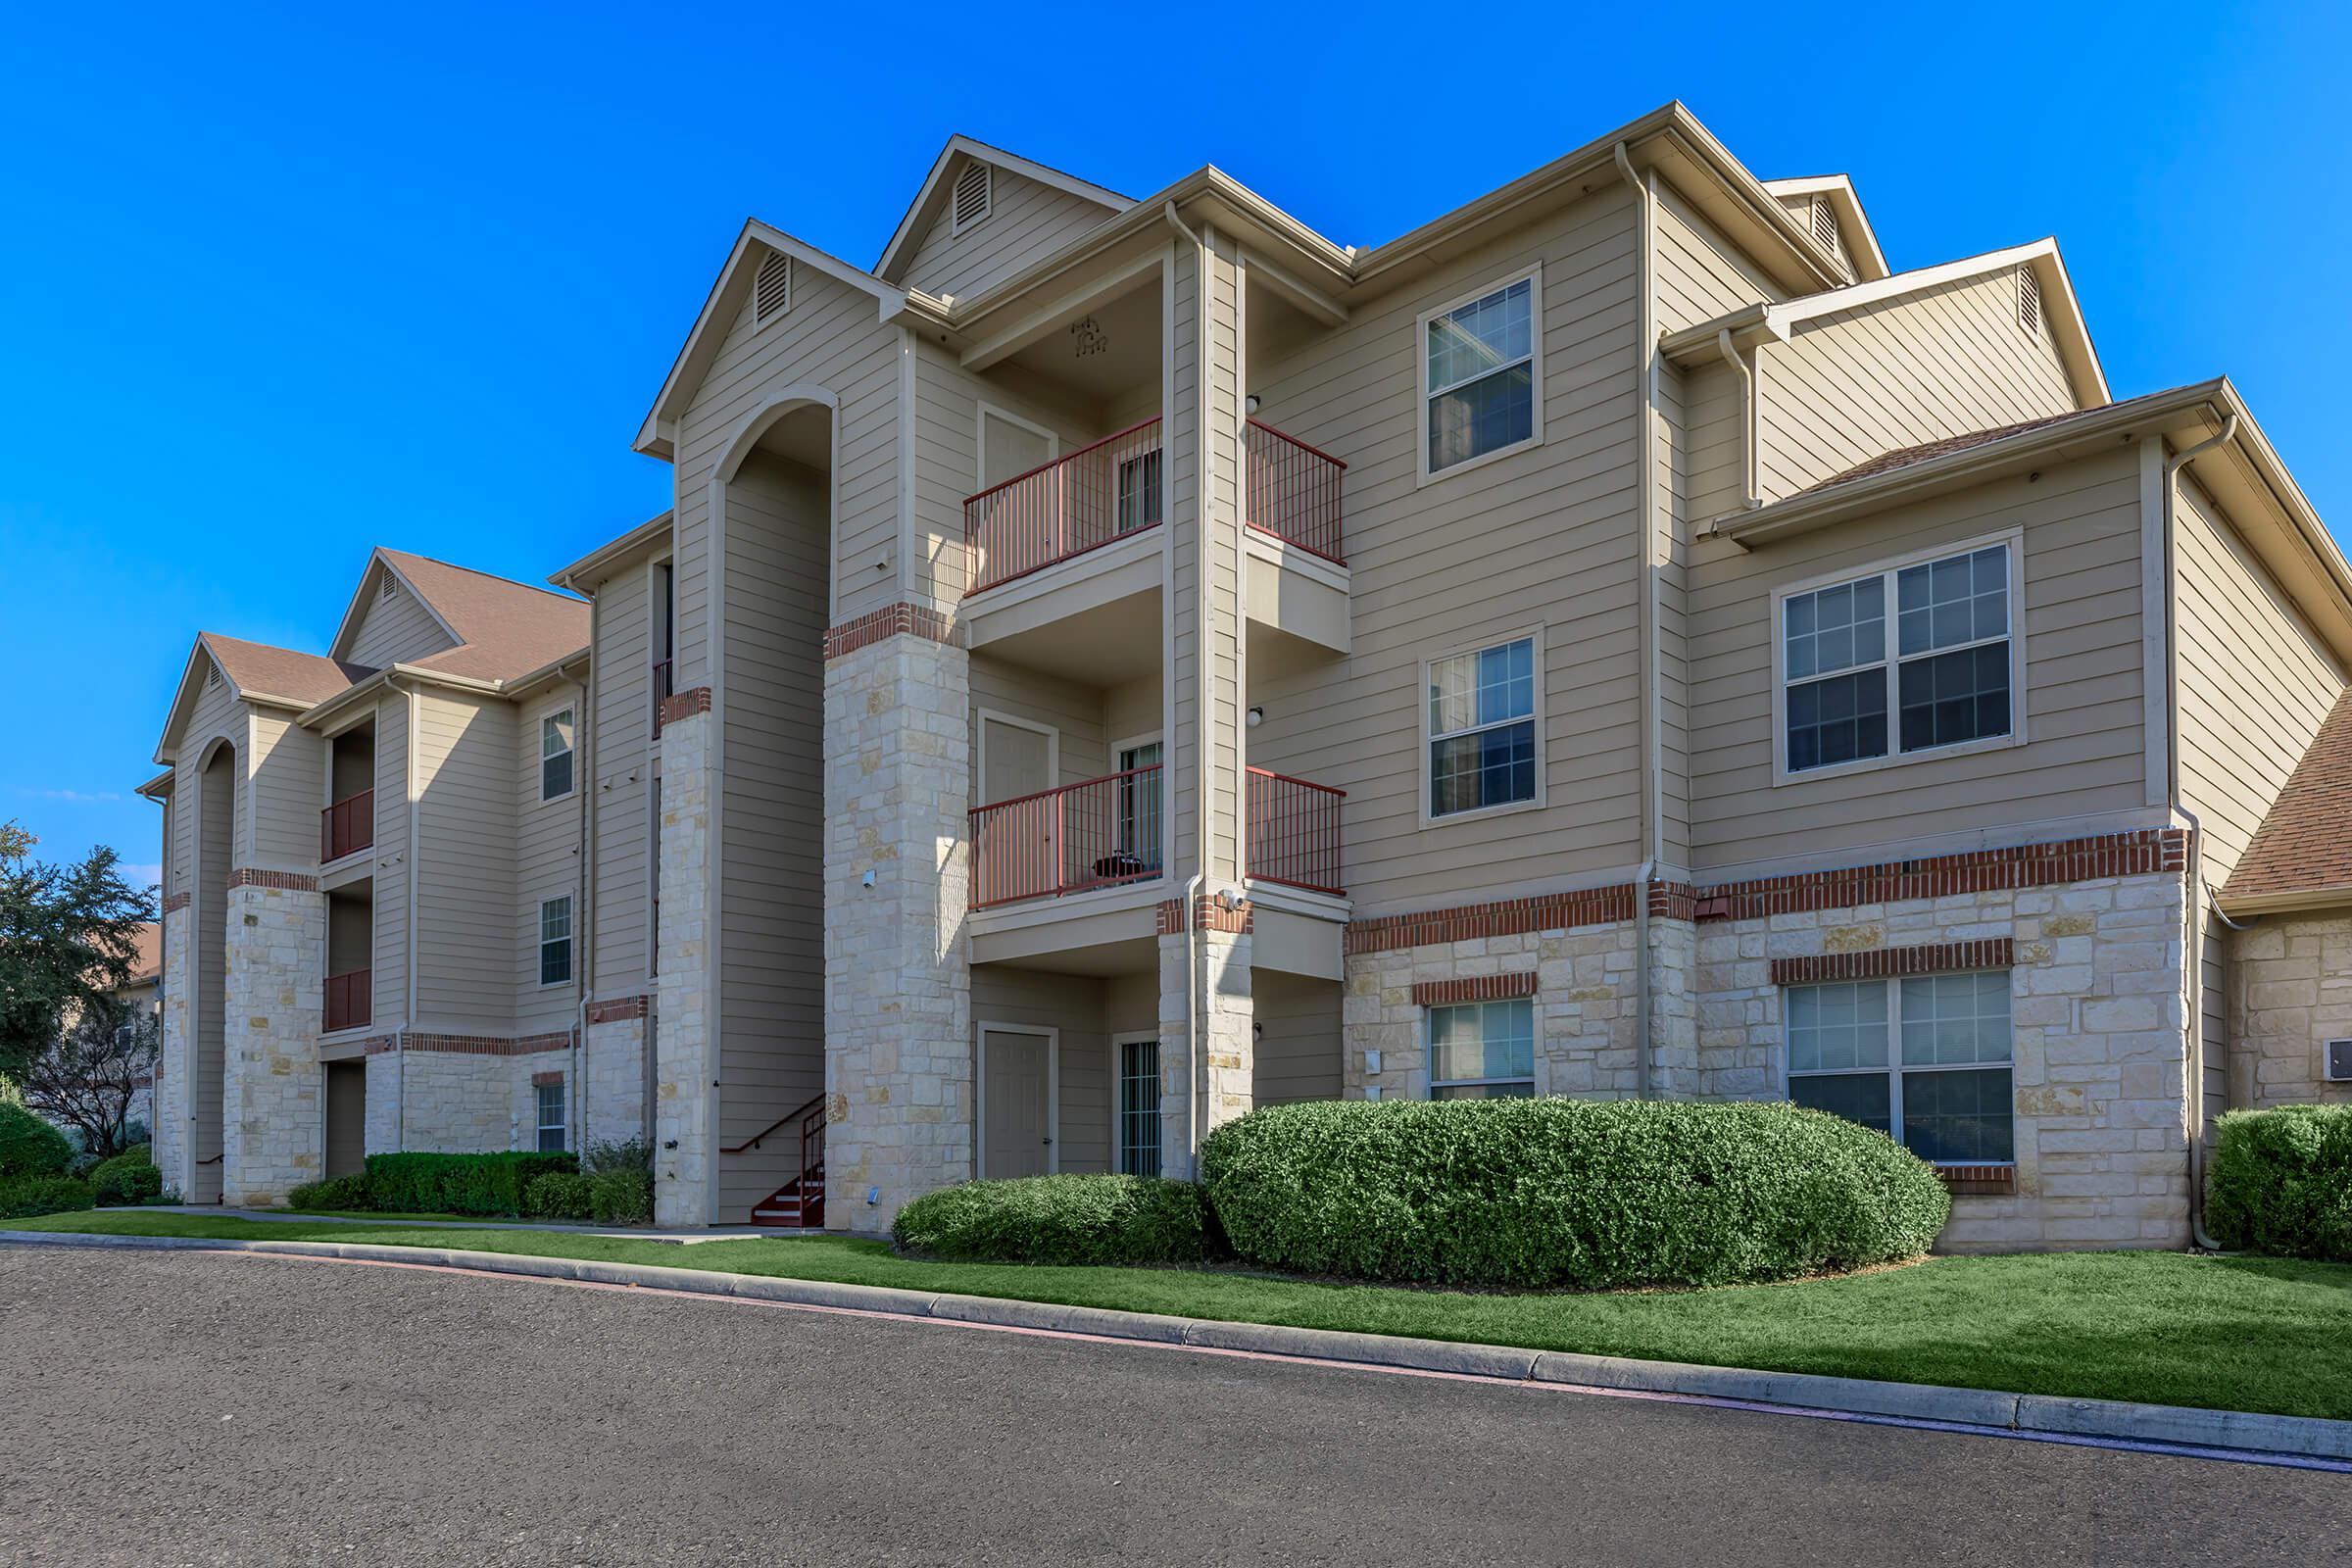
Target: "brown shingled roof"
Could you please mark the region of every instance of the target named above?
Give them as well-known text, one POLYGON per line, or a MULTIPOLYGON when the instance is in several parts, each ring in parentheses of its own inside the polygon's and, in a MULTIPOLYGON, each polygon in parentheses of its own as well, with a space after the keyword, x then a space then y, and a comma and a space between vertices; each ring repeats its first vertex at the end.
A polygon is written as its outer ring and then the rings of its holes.
POLYGON ((589 647, 589 607, 586 601, 422 557, 383 548, 380 553, 461 638, 461 646, 414 662, 417 667, 480 680, 506 680, 528 674, 589 647))
POLYGON ((2170 396, 2183 389, 2174 388, 2124 401, 1953 436, 1886 452, 1823 480, 1799 493, 1814 494, 1842 484, 1914 466, 1940 457, 2016 436, 2170 396))
POLYGON ((2352 886, 2352 692, 2337 702, 2287 781, 2223 891, 2224 902, 2352 886))
POLYGON ((374 672, 370 667, 204 631, 199 641, 243 695, 275 697, 311 705, 321 702, 374 672))

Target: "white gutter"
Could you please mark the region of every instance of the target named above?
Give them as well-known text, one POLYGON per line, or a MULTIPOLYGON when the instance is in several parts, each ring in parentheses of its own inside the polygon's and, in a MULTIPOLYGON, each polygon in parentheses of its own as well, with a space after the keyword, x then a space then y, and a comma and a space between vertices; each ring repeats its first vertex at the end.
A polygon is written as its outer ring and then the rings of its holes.
POLYGON ((405 926, 404 935, 404 1015, 395 1045, 397 1112, 396 1123, 396 1150, 406 1152, 406 1082, 407 1037, 415 1028, 417 993, 417 931, 416 906, 419 876, 419 799, 416 759, 420 721, 420 694, 414 686, 404 686, 387 671, 385 687, 407 697, 403 751, 405 788, 408 820, 404 874, 405 926))
POLYGON ((1756 375, 1735 344, 1731 330, 1725 327, 1716 334, 1719 352, 1741 379, 1740 436, 1742 463, 1743 510, 1753 511, 1761 505, 1759 489, 1760 402, 1755 385, 1756 375))
POLYGON ((1662 715, 1657 567, 1652 558, 1657 524, 1654 451, 1656 432, 1658 348, 1654 320, 1654 193, 1636 173, 1626 142, 1614 146, 1612 158, 1637 206, 1640 264, 1637 340, 1642 353, 1641 426, 1637 487, 1641 525, 1637 531, 1638 566, 1642 589, 1638 607, 1642 694, 1641 721, 1643 775, 1640 813, 1644 858, 1637 879, 1634 913, 1637 949, 1636 1096, 1647 1100, 1651 1092, 1653 996, 1648 890, 1662 848, 1662 715))
POLYGON ((2179 475, 2189 461, 2234 440, 2240 423, 2236 413, 2229 413, 2219 433, 2173 456, 2165 463, 2161 497, 2167 595, 2164 626, 2168 695, 2173 716, 2168 728, 2168 776, 2171 807, 2189 821, 2190 837, 2185 891, 2183 958, 2186 1054, 2184 1091, 2190 1218, 2193 1242, 2202 1249, 2221 1250, 2204 1226, 2204 1165, 2207 1152, 2204 1125, 2205 1024, 2202 1009, 2202 917, 2210 896, 2205 890, 2202 869, 2204 834, 2200 817, 2182 799, 2180 756, 2178 632, 2175 552, 2179 475))

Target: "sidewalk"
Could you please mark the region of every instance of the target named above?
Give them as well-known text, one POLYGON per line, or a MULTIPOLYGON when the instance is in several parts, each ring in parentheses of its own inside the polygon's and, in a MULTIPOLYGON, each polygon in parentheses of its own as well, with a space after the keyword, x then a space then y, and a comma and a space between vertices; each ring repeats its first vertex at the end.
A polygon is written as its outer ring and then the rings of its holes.
POLYGON ((688 1231, 662 1230, 493 1218, 480 1220, 396 1218, 351 1214, 324 1214, 277 1209, 229 1208, 217 1205, 149 1204, 125 1206, 100 1205, 98 1212, 178 1213, 203 1218, 227 1218, 275 1223, 337 1224, 422 1229, 526 1231, 590 1235, 613 1240, 653 1242, 684 1246, 722 1241, 759 1240, 789 1240, 823 1232, 764 1227, 733 1227, 688 1231))

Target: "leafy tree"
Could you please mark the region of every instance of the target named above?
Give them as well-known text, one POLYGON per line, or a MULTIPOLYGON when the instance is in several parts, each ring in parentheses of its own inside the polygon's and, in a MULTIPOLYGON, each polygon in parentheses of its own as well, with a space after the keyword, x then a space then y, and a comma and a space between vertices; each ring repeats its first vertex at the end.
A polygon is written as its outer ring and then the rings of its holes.
POLYGON ((21 1086, 26 1106, 53 1122, 78 1130, 85 1152, 104 1158, 120 1153, 132 1142, 131 1104, 142 1086, 152 1082, 160 1053, 160 1025, 156 1016, 106 998, 78 1008, 72 1024, 24 1067, 21 1086))
POLYGON ((70 1019, 108 1004, 134 971, 139 927, 158 917, 155 889, 135 889, 121 876, 117 852, 101 845, 78 864, 63 866, 33 860, 30 853, 35 841, 18 822, 0 823, 0 1077, 16 1077, 57 1041, 70 1019))

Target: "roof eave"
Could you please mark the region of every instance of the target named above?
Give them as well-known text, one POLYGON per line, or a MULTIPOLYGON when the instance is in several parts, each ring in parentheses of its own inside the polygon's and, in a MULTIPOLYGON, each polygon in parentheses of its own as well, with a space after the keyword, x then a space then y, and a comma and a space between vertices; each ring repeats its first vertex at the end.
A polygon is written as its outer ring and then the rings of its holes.
POLYGON ((550 584, 586 597, 593 597, 593 585, 602 581, 614 565, 668 536, 672 529, 674 513, 666 511, 592 551, 549 576, 547 580, 550 584))
POLYGON ((2305 888, 2232 894, 2227 887, 2216 895, 2216 903, 2226 914, 2233 916, 2278 914, 2352 906, 2352 884, 2330 884, 2305 888))

